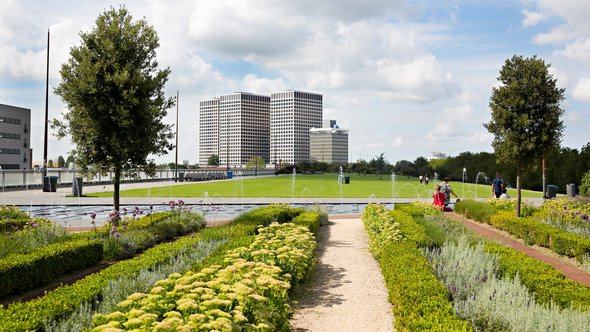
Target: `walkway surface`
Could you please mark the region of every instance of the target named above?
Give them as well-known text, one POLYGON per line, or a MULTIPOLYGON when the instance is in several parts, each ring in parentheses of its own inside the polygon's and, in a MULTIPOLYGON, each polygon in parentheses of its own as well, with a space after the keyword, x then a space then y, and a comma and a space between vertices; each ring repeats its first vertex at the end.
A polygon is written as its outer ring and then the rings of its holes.
POLYGON ((463 223, 467 227, 486 238, 506 245, 516 250, 524 253, 531 257, 551 265, 556 269, 565 274, 570 279, 590 287, 590 274, 576 266, 574 260, 559 256, 548 249, 535 246, 529 246, 514 238, 507 233, 497 229, 489 225, 481 223, 468 219, 461 215, 454 213, 446 213, 445 216, 463 223))
POLYGON ((318 238, 319 261, 311 280, 296 289, 293 298, 299 301, 293 305, 294 315, 291 321, 292 331, 393 331, 394 320, 391 305, 388 301, 387 291, 380 268, 368 250, 369 246, 367 237, 360 217, 349 217, 345 219, 331 217, 328 225, 320 227, 318 238))

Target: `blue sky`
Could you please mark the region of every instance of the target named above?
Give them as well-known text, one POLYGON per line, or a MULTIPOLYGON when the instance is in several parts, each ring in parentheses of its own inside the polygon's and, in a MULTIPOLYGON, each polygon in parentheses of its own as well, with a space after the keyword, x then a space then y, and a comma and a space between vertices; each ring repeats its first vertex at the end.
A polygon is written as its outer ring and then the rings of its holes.
MULTIPOLYGON (((246 91, 264 94, 289 89, 318 92, 324 94, 324 118, 334 119, 350 132, 350 160, 370 159, 384 152, 388 161, 413 160, 420 156, 428 157, 433 151, 454 155, 464 151, 491 151, 492 137, 482 125, 490 119, 489 98, 502 64, 513 55, 538 56, 551 64, 551 72, 566 91, 563 146, 579 149, 590 141, 590 18, 590 7, 585 1, 565 0, 480 1, 326 0, 319 2, 311 0, 287 1, 281 0, 135 1, 68 1, 0 0, 0 103, 32 108, 34 162, 42 159, 46 43, 47 29, 51 29, 50 78, 51 90, 59 84, 59 66, 68 59, 69 48, 79 44, 79 32, 92 30, 96 17, 110 6, 125 5, 136 19, 144 17, 158 31, 161 46, 158 52, 161 66, 169 66, 172 72, 166 91, 171 97, 180 91, 179 159, 196 162, 198 154, 198 101, 237 91, 246 91)), ((67 139, 59 141, 50 136, 49 158, 65 155, 73 147, 67 139)), ((67 111, 58 97, 52 94, 49 102, 50 118, 58 118, 67 111)), ((155 158, 159 162, 174 161, 174 154, 155 158)), ((174 108, 165 121, 175 123, 174 108)))

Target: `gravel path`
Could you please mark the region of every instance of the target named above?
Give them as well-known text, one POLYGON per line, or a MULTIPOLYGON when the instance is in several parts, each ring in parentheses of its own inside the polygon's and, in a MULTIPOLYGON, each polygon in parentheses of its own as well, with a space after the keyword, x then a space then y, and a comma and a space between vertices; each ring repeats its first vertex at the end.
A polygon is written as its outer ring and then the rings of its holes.
POLYGON ((368 251, 368 238, 365 232, 360 217, 350 219, 332 219, 328 225, 321 227, 318 237, 319 261, 311 280, 296 289, 293 298, 298 302, 293 304, 294 315, 291 321, 291 329, 298 332, 307 331, 393 331, 393 317, 392 308, 387 298, 387 292, 379 266, 368 251))

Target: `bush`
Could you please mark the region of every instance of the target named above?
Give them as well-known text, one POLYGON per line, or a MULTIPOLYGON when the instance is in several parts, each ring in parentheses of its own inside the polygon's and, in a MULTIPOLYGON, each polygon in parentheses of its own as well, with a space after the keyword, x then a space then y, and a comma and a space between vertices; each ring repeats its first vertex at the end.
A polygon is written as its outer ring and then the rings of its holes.
POLYGON ((590 170, 587 172, 586 172, 581 181, 580 188, 580 196, 590 196, 590 170))
POLYGON ((377 251, 381 254, 378 260, 389 292, 389 300, 393 305, 396 329, 400 331, 468 331, 472 330, 467 322, 456 317, 453 310, 448 291, 442 283, 436 279, 428 262, 422 252, 418 249, 417 244, 426 242, 426 235, 423 228, 415 222, 409 214, 398 210, 385 213, 382 206, 371 204, 366 207, 363 216, 363 221, 371 242, 372 252, 377 251), (401 231, 402 239, 390 241, 378 242, 371 238, 377 233, 368 229, 378 229, 382 227, 375 223, 398 223, 401 231), (375 246, 381 247, 376 250, 375 246))
POLYGON ((308 229, 291 224, 281 224, 273 223, 268 227, 260 229, 255 241, 247 248, 239 248, 228 254, 226 260, 230 263, 226 268, 216 265, 194 272, 190 271, 182 275, 176 273, 163 280, 158 281, 148 294, 138 293, 133 294, 117 305, 120 310, 106 315, 94 315, 94 330, 99 331, 105 328, 120 327, 131 329, 147 329, 168 327, 177 330, 255 330, 279 331, 288 329, 288 289, 310 271, 313 261, 313 253, 315 246, 315 239, 308 229))
POLYGON ((498 228, 525 240, 529 244, 536 244, 551 249, 557 253, 571 257, 575 257, 581 262, 585 255, 590 252, 590 239, 580 235, 567 232, 560 229, 543 223, 532 218, 520 218, 505 214, 498 214, 492 218, 491 224, 498 228))
POLYGON ((455 206, 455 211, 461 214, 470 219, 473 219, 482 222, 489 223, 491 218, 496 212, 496 208, 489 204, 472 200, 460 200, 455 206))
POLYGON ((22 292, 47 284, 66 273, 94 265, 102 260, 102 249, 100 241, 94 240, 83 239, 62 243, 58 243, 39 248, 28 254, 17 254, 8 256, 0 261, 0 297, 22 292))
MULTIPOLYGON (((502 244, 486 242, 485 247, 486 252, 497 254, 499 258, 498 278, 514 278, 518 275, 522 284, 526 286, 529 291, 534 294, 537 302, 546 305, 553 302, 562 308, 579 307, 590 308, 590 287, 584 286, 569 279, 550 265, 537 260, 502 244)), ((480 241, 481 237, 458 222, 447 218, 427 217, 420 220, 424 224, 429 236, 431 236, 431 230, 435 230, 436 237, 441 236, 437 243, 443 243, 447 241, 455 241, 459 238, 467 236, 470 243, 476 243, 480 241)), ((518 219, 510 214, 505 214, 509 218, 518 219)))
MULTIPOLYGON (((202 241, 206 241, 210 239, 226 239, 228 240, 211 255, 201 262, 194 265, 193 269, 199 269, 216 264, 226 264, 224 260, 226 252, 240 246, 249 245, 253 239, 253 235, 256 231, 257 222, 244 217, 245 214, 235 219, 231 224, 213 228, 208 228, 192 237, 184 237, 172 243, 164 243, 147 250, 133 259, 119 262, 99 272, 88 276, 71 285, 61 287, 57 289, 46 293, 43 297, 27 302, 17 302, 0 309, 0 331, 16 331, 43 330, 46 323, 53 322, 70 315, 82 305, 89 305, 94 301, 99 299, 111 280, 123 277, 132 277, 143 270, 152 269, 168 262, 181 253, 202 241)), ((262 214, 254 213, 254 215, 262 216, 262 214)))

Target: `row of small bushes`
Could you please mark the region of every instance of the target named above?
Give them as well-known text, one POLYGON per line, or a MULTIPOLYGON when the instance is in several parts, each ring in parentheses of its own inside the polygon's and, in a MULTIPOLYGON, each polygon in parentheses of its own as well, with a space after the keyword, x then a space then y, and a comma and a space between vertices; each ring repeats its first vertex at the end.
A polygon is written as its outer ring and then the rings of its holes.
MULTIPOLYGON (((33 221, 29 214, 21 210, 17 207, 13 206, 0 206, 0 234, 11 233, 22 229, 33 221)), ((42 222, 47 221, 47 219, 37 218, 37 222, 42 222)))
MULTIPOLYGON (((89 304, 101 299, 101 295, 111 280, 122 277, 131 277, 146 269, 153 269, 169 261, 184 251, 204 241, 225 239, 225 243, 203 261, 192 267, 198 269, 215 264, 223 264, 226 252, 235 248, 249 245, 252 241, 260 220, 248 216, 254 216, 265 219, 273 219, 259 210, 269 209, 273 211, 277 207, 271 206, 252 211, 241 215, 228 225, 212 228, 208 228, 193 236, 184 237, 172 243, 161 244, 148 250, 131 260, 122 261, 112 265, 102 271, 82 279, 71 285, 61 287, 53 291, 47 292, 43 297, 27 302, 17 302, 0 309, 0 331, 11 331, 42 330, 46 324, 50 324, 68 316, 84 304, 89 304)), ((289 210, 284 205, 282 209, 289 210)))
MULTIPOLYGON (((504 245, 492 242, 485 242, 484 246, 487 253, 498 254, 498 276, 504 278, 514 278, 518 275, 522 284, 534 294, 537 302, 546 305, 553 303, 562 308, 579 307, 590 308, 590 287, 575 282, 569 279, 562 273, 550 265, 504 245)), ((447 241, 457 242, 460 237, 468 237, 473 244, 482 241, 481 237, 458 222, 438 215, 434 217, 417 218, 418 222, 423 225, 429 238, 428 245, 432 247, 441 247, 447 241)))
POLYGON ((389 300, 394 305, 395 326, 398 331, 416 331, 420 330, 439 331, 472 331, 467 321, 457 318, 454 313, 449 293, 445 287, 435 276, 428 262, 418 247, 418 243, 426 243, 427 239, 423 228, 415 223, 411 215, 398 209, 394 211, 388 212, 381 205, 368 205, 363 214, 363 222, 373 230, 366 230, 370 237, 375 237, 375 224, 387 224, 391 226, 379 226, 390 233, 392 227, 400 230, 402 240, 395 239, 379 243, 371 239, 371 252, 376 252, 389 294, 389 300))
MULTIPOLYGON (((0 280, 3 285, 0 289, 0 298, 24 292, 50 283, 67 273, 95 265, 103 259, 111 261, 130 257, 153 246, 157 243, 165 241, 177 236, 196 231, 205 226, 205 220, 201 214, 185 214, 181 219, 179 214, 164 213, 153 217, 158 222, 152 222, 146 227, 123 231, 115 236, 115 230, 107 231, 105 226, 103 230, 84 233, 72 234, 61 233, 61 236, 47 237, 51 244, 31 248, 25 253, 8 255, 0 260, 0 280)), ((37 230, 48 236, 48 227, 41 226, 26 230, 22 230, 13 236, 19 236, 23 239, 34 235, 37 230)), ((20 242, 17 238, 12 241, 17 246, 20 242)))
POLYGON ((486 203, 466 200, 457 204, 456 211, 471 219, 484 222, 524 240, 528 244, 536 244, 550 249, 559 254, 577 258, 581 262, 590 251, 590 239, 580 235, 571 233, 549 225, 539 221, 532 217, 520 218, 515 216, 509 212, 496 211, 494 207, 486 203))
POLYGON ((91 266, 95 265, 102 260, 102 244, 99 240, 83 239, 73 241, 53 244, 38 248, 32 252, 27 254, 16 254, 0 259, 0 298, 32 289, 44 285, 53 281, 64 274, 91 266))
POLYGON ((492 217, 490 224, 497 228, 505 231, 519 238, 524 239, 527 244, 536 244, 548 248, 557 253, 571 257, 575 257, 581 262, 586 254, 590 253, 590 239, 580 235, 568 232, 541 222, 531 218, 519 218, 510 214, 503 213, 492 217))
POLYGON ((248 247, 239 248, 229 253, 225 261, 226 267, 215 265, 196 272, 189 271, 183 275, 176 273, 163 280, 158 281, 148 294, 138 293, 133 294, 118 304, 119 310, 106 315, 96 315, 94 319, 94 331, 101 331, 110 328, 129 330, 206 330, 233 331, 237 330, 288 331, 288 290, 311 270, 315 245, 315 238, 308 228, 289 223, 281 224, 273 223, 268 227, 261 228, 253 243, 248 247))
POLYGON ((55 321, 68 316, 84 304, 89 304, 101 299, 102 292, 108 285, 110 281, 120 277, 137 275, 138 271, 155 268, 174 258, 182 252, 202 241, 229 238, 227 242, 217 250, 231 250, 232 244, 241 245, 246 241, 242 238, 251 238, 256 229, 255 225, 228 225, 220 228, 209 228, 192 236, 186 236, 174 242, 161 244, 147 250, 133 259, 118 262, 99 272, 86 277, 71 285, 61 287, 55 290, 46 293, 43 297, 27 302, 16 302, 0 310, 0 331, 13 331, 42 330, 47 322, 55 321), (232 242, 233 238, 237 243, 232 242))

